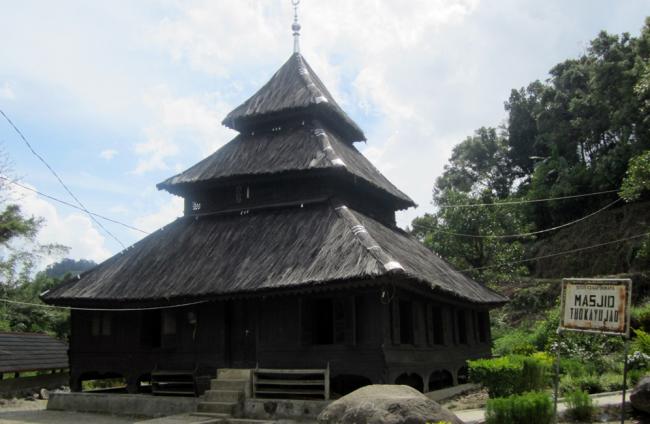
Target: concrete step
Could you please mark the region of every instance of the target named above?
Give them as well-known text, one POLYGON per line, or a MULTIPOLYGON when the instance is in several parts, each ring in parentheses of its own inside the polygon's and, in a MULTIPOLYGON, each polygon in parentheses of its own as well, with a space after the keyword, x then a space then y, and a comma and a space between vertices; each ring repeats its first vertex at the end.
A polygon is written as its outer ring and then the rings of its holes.
POLYGON ((217 380, 246 380, 250 379, 251 373, 251 369, 222 368, 217 370, 217 380))
POLYGON ((209 422, 219 423, 220 424, 224 424, 228 422, 228 420, 233 417, 229 414, 216 413, 202 412, 195 412, 190 415, 197 418, 197 419, 210 420, 209 422))
POLYGON ((218 390, 239 391, 243 391, 248 383, 248 380, 241 379, 223 380, 215 379, 217 380, 211 380, 211 390, 218 390))
POLYGON ((244 393, 240 390, 207 390, 204 394, 204 400, 211 402, 240 402, 243 398, 244 393))
POLYGON ((198 412, 204 412, 224 414, 228 414, 232 415, 239 403, 233 402, 199 402, 197 409, 198 412))

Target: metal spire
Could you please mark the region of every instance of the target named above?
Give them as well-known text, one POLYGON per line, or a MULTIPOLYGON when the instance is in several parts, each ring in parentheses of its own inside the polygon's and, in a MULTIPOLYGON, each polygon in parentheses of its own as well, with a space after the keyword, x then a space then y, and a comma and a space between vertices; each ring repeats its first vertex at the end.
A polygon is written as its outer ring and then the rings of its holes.
POLYGON ((291 29, 292 27, 294 42, 294 53, 300 53, 299 39, 301 26, 298 22, 298 5, 300 4, 300 0, 291 0, 294 10, 294 19, 291 29))

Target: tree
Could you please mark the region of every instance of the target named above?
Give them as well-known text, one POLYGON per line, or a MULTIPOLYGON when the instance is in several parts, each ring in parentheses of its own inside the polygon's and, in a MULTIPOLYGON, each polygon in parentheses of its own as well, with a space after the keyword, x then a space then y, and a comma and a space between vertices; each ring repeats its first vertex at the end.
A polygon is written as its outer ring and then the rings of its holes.
MULTIPOLYGON (((490 284, 497 284, 511 280, 518 275, 526 275, 527 269, 519 262, 524 256, 523 238, 490 238, 490 236, 499 236, 519 234, 527 230, 521 209, 514 206, 495 206, 491 207, 442 207, 436 213, 417 218, 412 222, 412 233, 422 241, 429 248, 447 260, 459 270, 463 270, 478 281, 490 284)), ((453 190, 446 190, 438 194, 437 201, 445 206, 487 203, 493 203, 498 199, 487 191, 480 197, 453 190)))
POLYGON ((454 147, 449 163, 444 169, 443 175, 436 180, 435 192, 442 192, 448 189, 468 193, 478 193, 486 190, 499 198, 506 198, 509 194, 516 174, 513 170, 504 133, 494 128, 482 128, 477 130, 473 136, 467 138, 462 142, 454 147))

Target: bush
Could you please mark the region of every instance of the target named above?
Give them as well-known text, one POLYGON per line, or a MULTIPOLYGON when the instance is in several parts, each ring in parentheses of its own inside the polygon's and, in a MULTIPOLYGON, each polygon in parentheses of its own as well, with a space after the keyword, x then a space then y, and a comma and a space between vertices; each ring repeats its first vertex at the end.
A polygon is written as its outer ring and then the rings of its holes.
POLYGON ((571 419, 583 422, 591 422, 595 409, 593 402, 588 393, 578 390, 566 394, 567 411, 566 414, 571 419))
POLYGON ((533 343, 534 341, 530 333, 522 330, 516 330, 507 333, 499 337, 494 339, 494 353, 497 355, 508 355, 512 354, 523 355, 527 355, 531 354, 536 350, 533 343))
POLYGON ((634 329, 633 331, 636 336, 632 343, 632 351, 638 351, 646 355, 650 355, 650 334, 640 329, 634 329))
POLYGON ((585 375, 574 377, 570 375, 562 376, 560 382, 560 391, 566 395, 566 394, 577 391, 585 391, 589 393, 599 393, 604 391, 600 377, 596 374, 589 374, 585 375))
POLYGON ((631 309, 631 320, 634 327, 639 327, 645 331, 650 331, 650 301, 646 300, 638 306, 633 306, 631 309))
POLYGON ((538 391, 548 386, 550 382, 547 373, 548 367, 545 361, 532 357, 528 357, 523 360, 523 365, 520 380, 520 385, 519 392, 538 391))
POLYGON ((579 377, 587 374, 588 372, 586 367, 583 362, 575 359, 567 358, 560 358, 560 374, 567 375, 573 377, 579 377))
POLYGON ((604 391, 608 392, 613 391, 617 391, 622 390, 623 386, 623 375, 618 373, 613 373, 609 372, 601 375, 599 379, 600 381, 600 385, 604 391))
POLYGON ((519 395, 514 395, 504 398, 497 398, 488 400, 486 410, 486 424, 549 424, 553 422, 553 404, 549 395, 542 392, 532 392, 519 395))
POLYGON ((547 367, 547 360, 534 357, 527 357, 514 355, 497 358, 468 361, 471 382, 483 384, 489 392, 490 397, 502 397, 525 392, 543 389, 548 384, 547 367))
POLYGON ((488 391, 490 397, 501 397, 510 395, 516 393, 520 381, 523 364, 521 360, 515 360, 513 356, 505 356, 500 358, 488 359, 481 359, 473 361, 468 361, 470 377, 470 381, 482 384, 488 391))

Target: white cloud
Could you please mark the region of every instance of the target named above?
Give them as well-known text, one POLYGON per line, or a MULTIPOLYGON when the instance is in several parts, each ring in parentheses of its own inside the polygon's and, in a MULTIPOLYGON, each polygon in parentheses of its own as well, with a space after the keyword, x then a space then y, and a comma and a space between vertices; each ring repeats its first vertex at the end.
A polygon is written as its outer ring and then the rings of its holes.
MULTIPOLYGON (((37 241, 42 244, 60 244, 70 248, 69 252, 64 256, 76 259, 89 259, 100 262, 110 256, 110 252, 105 245, 105 238, 93 225, 89 217, 81 213, 60 214, 55 206, 49 202, 39 197, 33 192, 15 186, 13 193, 25 215, 44 218, 44 223, 37 236, 37 241)), ((45 258, 45 264, 61 258, 45 258)))
POLYGON ((198 151, 201 158, 211 153, 234 136, 235 132, 224 127, 220 123, 221 119, 230 110, 230 106, 219 99, 218 93, 179 97, 174 96, 166 86, 158 86, 146 95, 144 102, 152 111, 154 124, 144 130, 146 141, 136 144, 135 153, 140 158, 133 173, 140 174, 156 170, 167 170, 172 168, 168 161, 177 156, 182 149, 189 151, 198 151))
MULTIPOLYGON (((426 210, 429 206, 434 178, 440 172, 452 145, 460 139, 451 139, 447 133, 450 123, 460 120, 453 108, 447 108, 445 99, 453 90, 477 77, 476 68, 459 62, 471 58, 471 52, 449 53, 445 35, 458 29, 480 7, 479 0, 415 0, 406 5, 397 2, 366 0, 354 1, 337 0, 329 2, 311 2, 301 6, 300 19, 303 26, 301 41, 303 54, 340 103, 353 115, 370 117, 375 124, 367 129, 368 144, 359 146, 375 165, 426 210)), ((273 8, 266 3, 249 2, 246 7, 238 7, 230 2, 197 2, 188 9, 179 9, 177 17, 164 20, 154 34, 154 38, 175 60, 188 62, 192 68, 226 81, 247 82, 241 100, 251 94, 270 77, 278 63, 291 53, 290 8, 288 4, 273 8)), ((204 126, 204 119, 184 120, 189 125, 204 126)), ((191 103, 171 102, 177 106, 189 111, 191 103)), ((175 128, 180 124, 178 117, 169 124, 175 128)), ((173 116, 188 116, 175 112, 173 116)))
POLYGON ((6 82, 1 86, 0 87, 0 98, 10 100, 14 100, 15 98, 15 94, 13 89, 11 85, 7 82, 6 82))
POLYGON ((108 161, 112 160, 118 153, 118 151, 114 149, 105 149, 100 152, 100 157, 108 161))
MULTIPOLYGON (((172 196, 171 201, 161 202, 158 210, 154 212, 135 219, 135 224, 134 226, 148 232, 153 232, 168 224, 178 217, 183 215, 184 202, 182 197, 172 196)), ((142 236, 138 232, 137 236, 142 236)))

